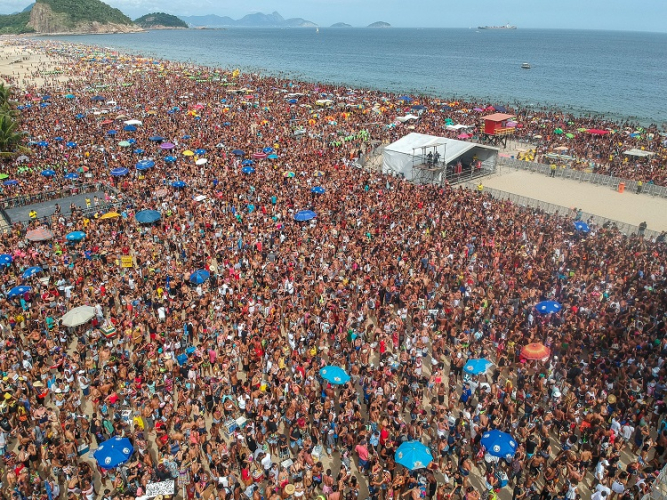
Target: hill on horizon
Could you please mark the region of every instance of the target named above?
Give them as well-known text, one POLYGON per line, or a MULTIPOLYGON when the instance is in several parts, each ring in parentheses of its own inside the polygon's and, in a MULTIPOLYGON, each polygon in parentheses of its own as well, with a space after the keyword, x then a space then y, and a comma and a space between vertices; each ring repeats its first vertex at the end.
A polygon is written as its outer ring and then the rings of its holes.
POLYGON ((368 28, 388 28, 392 26, 388 23, 380 21, 368 25, 368 28))
POLYGON ((348 28, 352 27, 351 25, 343 22, 339 22, 332 25, 331 24, 331 28, 348 28))
POLYGON ((210 28, 221 27, 317 27, 317 24, 302 18, 298 18, 284 19, 277 11, 270 14, 257 13, 249 14, 238 20, 235 20, 227 16, 218 16, 214 14, 199 16, 179 16, 179 18, 193 27, 206 27, 210 28))
POLYGON ((159 27, 174 28, 188 28, 188 25, 182 20, 179 17, 161 12, 156 12, 144 15, 134 21, 139 26, 143 28, 159 27))

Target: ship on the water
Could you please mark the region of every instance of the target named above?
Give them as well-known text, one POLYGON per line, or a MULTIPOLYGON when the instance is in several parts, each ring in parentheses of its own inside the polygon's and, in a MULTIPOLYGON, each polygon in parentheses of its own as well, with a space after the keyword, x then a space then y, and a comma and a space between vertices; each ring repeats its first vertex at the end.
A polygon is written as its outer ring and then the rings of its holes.
POLYGON ((480 30, 515 30, 518 28, 515 26, 513 26, 508 23, 509 24, 498 26, 478 26, 479 31, 480 30))

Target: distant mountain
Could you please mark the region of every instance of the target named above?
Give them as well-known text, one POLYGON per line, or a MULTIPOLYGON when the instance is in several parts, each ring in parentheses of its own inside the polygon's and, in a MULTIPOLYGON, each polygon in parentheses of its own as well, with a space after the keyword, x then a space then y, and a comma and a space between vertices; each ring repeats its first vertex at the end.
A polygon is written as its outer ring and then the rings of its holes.
POLYGON ((380 21, 379 21, 368 25, 368 28, 389 28, 392 26, 388 23, 380 21))
POLYGON ((235 20, 227 16, 222 17, 216 15, 194 16, 180 16, 178 17, 192 27, 205 27, 209 28, 224 27, 316 27, 316 24, 301 18, 284 19, 277 11, 271 14, 255 13, 249 14, 238 20, 235 20))
POLYGON ((147 14, 135 20, 134 23, 143 28, 188 28, 188 25, 182 20, 176 16, 171 15, 161 12, 147 14))
POLYGON ((21 12, 30 12, 34 6, 35 4, 33 3, 29 5, 21 12))
POLYGON ((343 22, 339 22, 332 25, 331 28, 349 28, 353 26, 343 22))

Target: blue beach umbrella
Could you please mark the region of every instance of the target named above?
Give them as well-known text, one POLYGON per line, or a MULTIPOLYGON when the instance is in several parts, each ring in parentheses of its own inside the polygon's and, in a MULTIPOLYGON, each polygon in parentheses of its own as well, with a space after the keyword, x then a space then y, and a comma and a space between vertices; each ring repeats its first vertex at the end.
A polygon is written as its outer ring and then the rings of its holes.
POLYGON ((274 151, 275 150, 271 147, 264 147, 262 151, 267 154, 273 153, 274 151))
POLYGON ((128 461, 134 450, 132 445, 129 439, 118 436, 115 436, 110 439, 101 443, 93 455, 99 466, 105 469, 112 469, 128 461))
POLYGON ((171 186, 175 188, 184 188, 188 185, 183 181, 181 180, 178 180, 171 183, 171 186))
POLYGON ((79 242, 83 240, 86 236, 86 233, 82 231, 75 231, 66 235, 66 237, 67 241, 74 242, 79 242))
POLYGON ((432 462, 433 458, 431 450, 419 441, 407 441, 400 445, 395 454, 395 461, 401 465, 412 471, 427 467, 432 462))
POLYGON ((181 138, 184 140, 187 140, 191 138, 191 136, 189 135, 185 135, 181 138))
POLYGON ((59 136, 57 138, 56 136, 53 140, 57 142, 61 142, 64 141, 64 138, 59 136))
POLYGON ((297 212, 294 217, 294 220, 301 222, 304 221, 308 221, 316 217, 317 215, 314 211, 308 210, 304 210, 297 212))
POLYGON ((154 167, 155 166, 155 162, 151 160, 140 160, 136 165, 136 169, 142 171, 148 170, 154 167))
POLYGON ((244 151, 243 151, 239 149, 236 149, 232 151, 232 154, 236 156, 243 156, 245 155, 244 151))
POLYGON ((140 148, 138 148, 133 151, 134 154, 142 154, 144 153, 144 149, 140 148))
POLYGON ((0 254, 0 265, 3 265, 8 266, 12 263, 14 259, 13 258, 10 254, 0 254))
POLYGON ((35 145, 42 147, 47 147, 49 143, 46 141, 38 141, 40 142, 36 142, 35 145))
POLYGON ((133 125, 126 125, 123 129, 124 131, 129 132, 133 132, 137 131, 137 127, 133 125))
POLYGON ((323 187, 316 186, 311 189, 311 192, 317 194, 324 194, 325 190, 323 187))
POLYGON ((164 158, 164 161, 168 163, 175 163, 177 159, 176 157, 169 155, 164 158))
POLYGON ((162 142, 164 139, 164 137, 158 136, 151 136, 149 139, 149 141, 156 142, 162 142))
POLYGON ((95 102, 101 102, 105 101, 105 98, 102 96, 98 95, 91 98, 91 100, 95 102))
POLYGON ((82 119, 86 116, 84 114, 80 113, 79 113, 75 115, 75 118, 78 119, 82 119))
POLYGON ((201 284, 208 280, 210 276, 210 274, 207 270, 200 269, 191 274, 190 278, 189 279, 191 283, 197 284, 201 284))
POLYGON ((117 131, 112 129, 113 130, 108 130, 106 133, 106 135, 113 136, 117 135, 117 131))
POLYGON ((478 375, 487 371, 487 370, 493 363, 483 358, 478 359, 468 359, 466 363, 462 369, 467 373, 473 375, 478 375))
POLYGON ((559 312, 562 308, 561 304, 555 301, 542 301, 535 305, 535 307, 540 314, 548 314, 555 313, 559 312))
POLYGON ((269 159, 278 159, 278 155, 274 153, 267 155, 268 160, 269 159))
POLYGON ((250 166, 254 165, 254 161, 249 159, 245 160, 242 163, 243 166, 250 166))
POLYGON ((337 366, 333 366, 329 365, 331 366, 326 366, 320 369, 320 376, 325 380, 330 383, 334 385, 342 385, 348 382, 351 377, 347 374, 343 368, 337 366))
POLYGON ((251 174, 255 172, 255 170, 253 167, 249 166, 246 166, 242 168, 242 172, 245 174, 251 174))
POLYGON ((204 149, 200 149, 202 148, 194 150, 194 153, 199 156, 206 154, 207 151, 204 149))
POLYGON ((490 455, 501 458, 510 459, 515 455, 517 448, 517 443, 510 434, 494 429, 482 434, 481 443, 490 455))
POLYGON ((577 231, 584 233, 588 233, 590 230, 588 224, 582 221, 574 221, 574 226, 577 231))
POLYGON ((22 275, 23 279, 27 279, 37 274, 43 270, 40 266, 34 266, 25 270, 22 275))
POLYGON ((158 221, 161 219, 161 215, 158 211, 154 210, 143 210, 136 213, 135 218, 139 223, 150 224, 158 221))
POLYGON ((13 298, 21 296, 31 291, 33 289, 29 286, 27 286, 21 285, 23 286, 18 286, 14 287, 8 292, 7 297, 8 298, 13 298))
POLYGON ((41 172, 41 175, 48 178, 48 177, 52 177, 56 175, 56 173, 54 170, 50 169, 46 169, 41 172))
POLYGON ((18 185, 18 181, 16 180, 8 180, 3 182, 3 185, 8 186, 18 185))
POLYGON ((76 96, 72 94, 68 94, 64 96, 67 99, 74 99, 75 97, 76 96))
POLYGON ((124 167, 117 167, 119 168, 115 168, 110 171, 110 174, 115 177, 119 177, 127 175, 129 173, 129 169, 128 169, 124 167))
POLYGON ((398 98, 399 101, 410 102, 412 102, 413 99, 411 97, 407 96, 402 96, 398 98))
POLYGON ((70 142, 72 141, 68 142, 67 141, 66 146, 69 148, 75 148, 77 147, 77 143, 75 142, 70 142))
POLYGON ((75 180, 79 178, 79 175, 76 173, 72 172, 64 175, 64 178, 70 180, 75 180))

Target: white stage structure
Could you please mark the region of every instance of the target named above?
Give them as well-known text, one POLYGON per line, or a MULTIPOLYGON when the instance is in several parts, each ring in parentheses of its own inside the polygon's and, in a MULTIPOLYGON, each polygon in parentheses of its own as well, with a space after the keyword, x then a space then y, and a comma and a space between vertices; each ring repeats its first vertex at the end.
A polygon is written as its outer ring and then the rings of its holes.
POLYGON ((456 182, 494 173, 496 169, 499 149, 493 147, 471 142, 462 141, 418 133, 411 133, 384 147, 382 172, 400 176, 417 183, 441 183, 447 180, 456 182))

